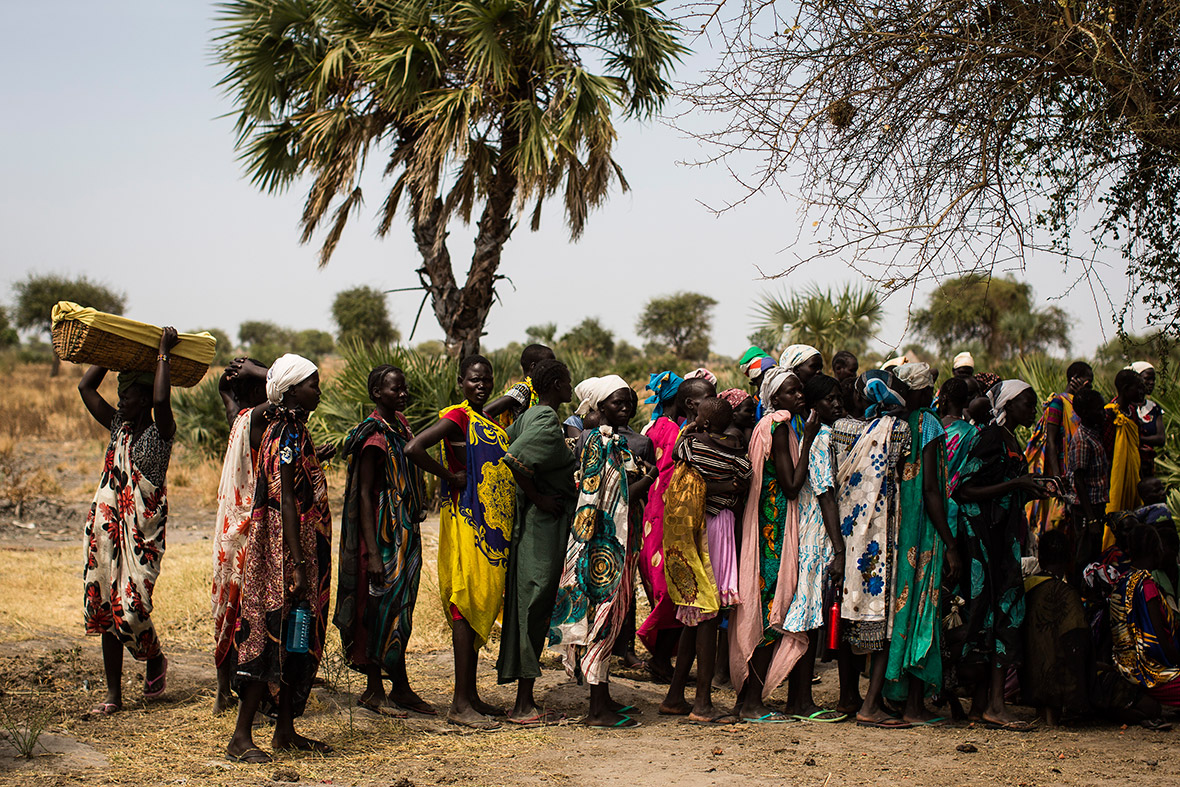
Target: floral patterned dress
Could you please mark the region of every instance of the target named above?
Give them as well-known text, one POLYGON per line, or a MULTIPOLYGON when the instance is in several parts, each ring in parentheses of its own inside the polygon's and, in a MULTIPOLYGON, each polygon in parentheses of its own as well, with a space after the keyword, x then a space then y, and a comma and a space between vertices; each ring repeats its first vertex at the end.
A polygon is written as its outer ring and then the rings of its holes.
POLYGON ((832 430, 828 425, 822 425, 810 448, 808 478, 799 494, 798 579, 794 597, 783 624, 785 631, 806 632, 820 628, 823 624, 822 592, 824 575, 834 556, 834 548, 827 534, 818 498, 834 488, 830 443, 832 430))
POLYGON ((171 442, 162 439, 154 422, 136 438, 131 427, 116 411, 111 424, 111 435, 98 488, 88 513, 85 527, 84 606, 85 631, 89 635, 110 634, 118 638, 136 660, 144 661, 161 656, 161 647, 151 619, 153 589, 159 574, 165 546, 165 526, 167 518, 165 479, 170 457, 171 442))

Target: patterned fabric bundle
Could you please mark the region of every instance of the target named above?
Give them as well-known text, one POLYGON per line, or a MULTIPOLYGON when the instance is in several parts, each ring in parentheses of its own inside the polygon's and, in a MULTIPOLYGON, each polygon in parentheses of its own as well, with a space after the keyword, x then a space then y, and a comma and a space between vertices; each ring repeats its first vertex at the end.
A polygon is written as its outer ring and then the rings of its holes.
POLYGON ((406 460, 404 450, 413 433, 400 412, 392 424, 374 412, 350 432, 341 449, 349 464, 342 515, 339 572, 334 623, 340 632, 343 650, 348 666, 363 672, 367 666, 379 665, 386 674, 397 674, 404 669, 406 646, 412 630, 412 616, 417 597, 422 563, 422 548, 419 524, 425 516, 425 488, 421 470, 406 460), (378 491, 375 510, 377 546, 383 569, 379 576, 370 576, 367 566, 367 550, 362 537, 360 471, 363 451, 374 446, 382 452, 381 472, 376 481, 378 491))
MULTIPOLYGON (((1051 419, 1059 419, 1061 442, 1061 449, 1058 454, 1062 477, 1067 477, 1071 470, 1069 462, 1069 446, 1078 436, 1081 423, 1072 405, 1073 395, 1068 393, 1054 394, 1045 405, 1043 413, 1034 426, 1025 454, 1031 474, 1044 474, 1046 465, 1045 451, 1046 429, 1051 419)), ((1030 544, 1034 544, 1044 532, 1060 528, 1066 520, 1065 504, 1060 497, 1052 496, 1044 499, 1036 499, 1029 502, 1027 508, 1030 532, 1029 538, 1030 544)))
POLYGON ((611 651, 624 622, 633 590, 635 559, 629 548, 629 515, 628 472, 637 470, 625 438, 607 425, 589 432, 583 449, 579 494, 551 623, 550 646, 561 650, 566 671, 573 678, 580 673, 593 686, 608 681, 611 651))
POLYGON ((708 547, 705 507, 706 483, 699 473, 686 463, 677 463, 666 493, 663 531, 664 567, 669 597, 677 605, 676 618, 688 626, 715 617, 720 608, 720 601, 708 547))
MULTIPOLYGON (((1160 643, 1162 637, 1175 637, 1176 627, 1174 616, 1169 606, 1163 602, 1159 590, 1148 571, 1134 569, 1120 580, 1110 600, 1110 612, 1115 666, 1125 678, 1150 689, 1161 689, 1172 684, 1173 694, 1180 694, 1180 665, 1171 663, 1160 643), (1150 599, 1156 599, 1162 611, 1164 630, 1160 631, 1153 625, 1147 604, 1150 599)), ((1169 704, 1176 705, 1173 698, 1169 704)))

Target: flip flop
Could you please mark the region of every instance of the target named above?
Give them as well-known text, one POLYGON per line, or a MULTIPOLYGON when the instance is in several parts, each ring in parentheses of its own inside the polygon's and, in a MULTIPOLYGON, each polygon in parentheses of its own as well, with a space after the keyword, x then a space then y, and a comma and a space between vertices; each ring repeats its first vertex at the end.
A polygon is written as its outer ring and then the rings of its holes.
POLYGON ((557 724, 566 719, 566 715, 555 711, 545 711, 528 718, 520 719, 516 719, 510 716, 505 718, 508 723, 527 728, 533 728, 557 724))
POLYGON ((280 747, 272 747, 278 750, 315 752, 324 755, 333 753, 334 749, 329 745, 320 741, 304 738, 300 738, 287 745, 280 747))
POLYGON ((640 722, 627 715, 623 715, 618 721, 611 724, 599 724, 585 723, 586 727, 597 729, 632 729, 641 726, 640 722))
POLYGON ((820 709, 808 715, 797 714, 793 714, 792 718, 802 721, 821 723, 837 723, 845 721, 849 716, 837 710, 827 709, 820 709))
POLYGON ((615 710, 616 713, 627 715, 631 714, 638 715, 643 713, 636 705, 627 705, 615 710))
POLYGON ((688 723, 700 726, 727 726, 740 723, 740 717, 730 714, 722 714, 709 718, 693 718, 691 713, 687 719, 688 723))
POLYGON ((274 761, 271 756, 257 747, 252 747, 237 755, 227 752, 226 757, 227 760, 234 763, 251 764, 264 764, 274 761))
POLYGON ((856 721, 857 726, 884 729, 911 729, 914 725, 901 719, 891 718, 877 721, 875 720, 862 720, 858 718, 856 721))
POLYGON ((358 707, 369 711, 375 714, 398 719, 405 719, 409 715, 405 711, 398 708, 391 707, 384 703, 379 703, 363 702, 358 699, 356 703, 358 707))
POLYGON ((942 716, 919 722, 913 722, 914 726, 928 726, 937 727, 946 726, 950 720, 946 717, 940 717, 942 716))
POLYGON ((112 715, 122 710, 121 704, 112 702, 103 702, 93 708, 89 711, 89 716, 107 716, 112 715))
POLYGON ((489 718, 484 717, 479 720, 469 722, 457 719, 448 715, 446 718, 447 723, 483 732, 490 732, 502 729, 503 725, 499 722, 489 718))
POLYGON ((167 658, 163 656, 163 666, 160 674, 153 679, 149 680, 145 674, 143 694, 143 699, 148 700, 158 698, 164 694, 166 687, 166 680, 168 664, 167 658))
POLYGON ((1154 731, 1170 731, 1173 727, 1172 723, 1166 721, 1162 718, 1161 718, 1143 720, 1140 724, 1143 728, 1154 731))
POLYGON ((771 711, 759 717, 753 718, 741 718, 742 723, 754 723, 758 724, 765 723, 794 723, 798 721, 797 719, 792 717, 775 711, 771 711))
POLYGON ((399 702, 390 698, 390 702, 392 702, 400 709, 410 712, 428 716, 437 716, 439 711, 423 700, 417 705, 410 704, 399 702))
POLYGON ((983 719, 983 724, 987 729, 1008 731, 1013 732, 1032 732, 1036 727, 1035 723, 1021 720, 1016 720, 1004 723, 983 719))

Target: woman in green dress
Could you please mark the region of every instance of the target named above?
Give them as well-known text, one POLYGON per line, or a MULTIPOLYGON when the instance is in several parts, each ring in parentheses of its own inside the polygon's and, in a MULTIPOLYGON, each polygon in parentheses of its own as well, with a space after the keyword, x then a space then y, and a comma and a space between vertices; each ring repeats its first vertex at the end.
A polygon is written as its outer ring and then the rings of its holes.
POLYGON ((550 626, 550 620, 564 563, 570 522, 578 495, 573 479, 578 464, 565 441, 563 427, 555 409, 572 399, 571 374, 563 362, 551 359, 537 363, 530 377, 539 401, 509 427, 510 442, 505 460, 518 485, 515 522, 508 561, 503 622, 497 670, 499 684, 518 681, 516 701, 507 721, 526 726, 537 726, 559 719, 538 707, 533 692, 535 681, 541 674, 539 661, 550 626))

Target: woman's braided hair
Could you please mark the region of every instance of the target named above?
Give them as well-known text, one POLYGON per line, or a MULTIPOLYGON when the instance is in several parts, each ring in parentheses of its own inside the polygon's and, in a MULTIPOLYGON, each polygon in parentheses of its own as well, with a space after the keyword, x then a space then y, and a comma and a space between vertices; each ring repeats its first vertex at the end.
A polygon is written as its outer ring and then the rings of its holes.
POLYGON ((548 393, 561 379, 569 377, 570 373, 568 367, 561 361, 554 359, 546 359, 539 362, 534 366, 530 375, 534 389, 538 395, 548 393))

